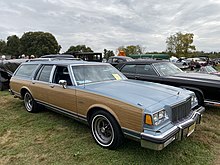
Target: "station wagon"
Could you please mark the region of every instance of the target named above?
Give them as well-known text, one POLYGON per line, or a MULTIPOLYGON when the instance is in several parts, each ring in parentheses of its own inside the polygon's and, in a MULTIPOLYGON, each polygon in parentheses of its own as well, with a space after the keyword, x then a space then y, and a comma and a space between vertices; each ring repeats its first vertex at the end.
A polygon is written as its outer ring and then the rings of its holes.
POLYGON ((109 64, 105 63, 93 63, 82 61, 61 60, 55 61, 34 61, 23 63, 15 72, 10 81, 10 90, 12 94, 24 100, 25 109, 29 112, 37 112, 40 105, 63 114, 71 117, 88 124, 90 126, 93 138, 99 145, 105 148, 114 149, 118 147, 122 144, 125 137, 140 141, 141 146, 147 148, 157 150, 161 150, 169 144, 176 140, 181 140, 185 137, 189 136, 195 129, 196 125, 200 123, 204 107, 198 105, 198 102, 193 92, 183 89, 175 87, 153 83, 133 80, 129 80, 119 71, 109 64))

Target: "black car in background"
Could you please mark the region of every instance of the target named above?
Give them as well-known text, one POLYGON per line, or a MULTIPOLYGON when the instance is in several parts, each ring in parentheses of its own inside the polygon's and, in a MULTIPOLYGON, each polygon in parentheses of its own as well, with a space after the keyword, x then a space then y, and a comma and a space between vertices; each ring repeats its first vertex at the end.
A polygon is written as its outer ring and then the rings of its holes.
POLYGON ((108 58, 107 63, 109 63, 114 66, 119 65, 117 64, 124 63, 130 61, 134 61, 134 59, 130 57, 122 56, 111 56, 113 57, 109 57, 109 60, 108 58))
POLYGON ((215 75, 220 76, 220 72, 216 70, 213 66, 208 65, 206 66, 201 67, 198 71, 200 73, 211 74, 215 75))
POLYGON ((13 73, 22 62, 25 62, 29 60, 27 59, 13 59, 9 60, 1 60, 0 63, 0 91, 5 90, 3 89, 8 89, 9 87, 9 81, 13 73))
POLYGON ((198 73, 188 73, 184 72, 176 66, 170 62, 159 61, 155 60, 151 61, 152 60, 138 60, 136 61, 132 61, 117 65, 116 68, 118 69, 126 76, 130 79, 134 79, 139 80, 155 82, 174 86, 185 88, 195 92, 196 95, 198 100, 199 104, 202 105, 205 103, 211 105, 220 106, 220 76, 198 73))

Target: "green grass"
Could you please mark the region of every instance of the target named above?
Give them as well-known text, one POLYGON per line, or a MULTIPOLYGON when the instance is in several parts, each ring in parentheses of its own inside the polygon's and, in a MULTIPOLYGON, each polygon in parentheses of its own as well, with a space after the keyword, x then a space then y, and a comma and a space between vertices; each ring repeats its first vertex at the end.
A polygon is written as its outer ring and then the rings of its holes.
POLYGON ((140 147, 140 143, 130 140, 126 140, 123 146, 116 150, 112 150, 104 149, 97 145, 93 139, 88 126, 56 113, 47 110, 34 114, 29 113, 25 111, 22 101, 14 98, 7 93, 9 92, 0 92, 0 165, 9 164, 81 164, 90 164, 94 165, 105 164, 137 164, 154 165, 161 164, 166 165, 183 164, 187 165, 218 164, 220 160, 219 156, 220 154, 220 109, 216 108, 207 108, 202 124, 198 126, 196 131, 188 138, 182 141, 174 142, 162 151, 155 151, 143 148, 140 147))
POLYGON ((220 64, 219 64, 215 67, 219 72, 220 70, 220 64))

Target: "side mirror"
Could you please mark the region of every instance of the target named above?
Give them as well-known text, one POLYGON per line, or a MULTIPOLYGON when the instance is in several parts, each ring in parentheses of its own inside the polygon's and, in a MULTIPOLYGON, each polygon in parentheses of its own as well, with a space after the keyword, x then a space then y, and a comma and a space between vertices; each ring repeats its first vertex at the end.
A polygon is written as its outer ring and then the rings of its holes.
POLYGON ((65 80, 59 80, 59 84, 65 89, 67 88, 67 81, 65 80))

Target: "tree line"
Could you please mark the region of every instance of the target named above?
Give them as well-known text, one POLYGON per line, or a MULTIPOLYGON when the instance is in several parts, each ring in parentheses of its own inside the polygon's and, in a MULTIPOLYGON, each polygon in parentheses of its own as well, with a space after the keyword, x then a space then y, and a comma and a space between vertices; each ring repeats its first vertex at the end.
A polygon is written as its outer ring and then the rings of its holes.
MULTIPOLYGON (((40 32, 27 32, 22 35, 21 38, 15 35, 8 36, 6 41, 0 39, 0 54, 6 54, 16 57, 14 58, 19 58, 20 55, 24 54, 28 56, 35 55, 35 57, 39 57, 43 55, 50 54, 59 54, 61 47, 58 43, 56 39, 51 33, 47 32, 43 32, 39 31, 40 32)), ((155 53, 153 54, 166 53, 171 56, 173 55, 179 57, 183 56, 186 57, 192 57, 204 55, 209 56, 216 57, 220 57, 220 52, 214 52, 206 53, 202 51, 200 52, 196 51, 196 47, 193 43, 193 39, 194 35, 193 33, 184 33, 179 32, 174 34, 167 37, 166 41, 167 47, 166 51, 162 52, 146 52, 142 46, 138 45, 120 46, 117 48, 117 52, 123 51, 127 55, 135 54, 137 55, 142 54, 155 53)), ((75 46, 70 46, 68 50, 63 54, 74 54, 74 52, 94 52, 91 48, 85 45, 77 45, 75 46)), ((108 59, 111 56, 115 56, 113 50, 104 49, 103 52, 104 58, 108 59)))

